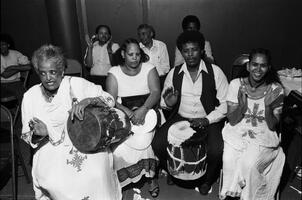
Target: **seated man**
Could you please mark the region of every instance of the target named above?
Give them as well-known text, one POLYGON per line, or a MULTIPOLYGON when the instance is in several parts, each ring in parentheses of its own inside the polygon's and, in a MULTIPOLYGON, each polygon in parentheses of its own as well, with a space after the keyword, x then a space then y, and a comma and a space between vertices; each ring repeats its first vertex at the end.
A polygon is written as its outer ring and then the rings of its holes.
POLYGON ((17 98, 20 103, 24 92, 23 84, 20 80, 21 76, 20 72, 25 71, 27 71, 31 69, 30 62, 27 57, 18 51, 11 49, 10 48, 12 44, 11 43, 13 42, 9 35, 3 34, 1 34, 1 91, 2 89, 1 95, 2 97, 6 95, 9 92, 17 96, 17 98))
MULTIPOLYGON (((192 31, 190 30, 200 31, 200 22, 198 18, 196 16, 192 15, 189 15, 185 17, 182 22, 182 27, 183 31, 192 31)), ((214 58, 212 54, 211 46, 209 41, 205 41, 205 45, 204 48, 206 57, 209 63, 214 63, 214 58)), ((175 51, 175 55, 174 66, 177 66, 184 63, 184 59, 179 49, 176 46, 175 51)))
POLYGON ((221 132, 223 125, 223 119, 227 111, 226 98, 228 86, 228 81, 222 70, 217 66, 204 61, 203 59, 204 53, 204 37, 199 31, 185 31, 177 38, 177 46, 180 50, 185 60, 185 63, 172 69, 168 74, 164 84, 161 100, 161 107, 171 111, 169 116, 166 122, 156 133, 152 143, 153 150, 160 161, 162 168, 167 170, 167 162, 168 154, 166 149, 168 145, 167 136, 169 128, 176 122, 186 120, 190 122, 190 126, 199 134, 206 133, 207 157, 207 169, 206 174, 202 177, 203 181, 199 186, 199 190, 201 194, 207 194, 213 184, 218 177, 222 161, 223 143, 221 132))
POLYGON ((111 41, 112 37, 110 28, 106 25, 98 25, 95 31, 95 35, 93 35, 91 39, 87 36, 86 39, 87 47, 86 52, 84 58, 84 63, 90 70, 89 81, 102 86, 103 89, 105 86, 108 71, 113 65, 114 67, 113 60, 113 53, 119 48, 118 44, 111 41))
POLYGON ((161 41, 153 39, 155 34, 154 31, 153 27, 147 24, 141 24, 137 29, 138 35, 140 42, 140 46, 143 50, 149 57, 149 59, 148 63, 149 63, 155 66, 160 77, 161 89, 163 85, 166 75, 169 71, 170 70, 169 57, 167 47, 165 43, 161 41))

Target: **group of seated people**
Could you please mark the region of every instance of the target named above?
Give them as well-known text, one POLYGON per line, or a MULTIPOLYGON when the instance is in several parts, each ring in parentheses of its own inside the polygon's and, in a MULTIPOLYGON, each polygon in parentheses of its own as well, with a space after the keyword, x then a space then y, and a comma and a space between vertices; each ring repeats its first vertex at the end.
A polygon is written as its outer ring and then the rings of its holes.
MULTIPOLYGON (((276 72, 272 65, 269 51, 261 48, 251 50, 247 66, 248 76, 234 79, 229 83, 224 73, 214 62, 209 42, 205 41, 203 34, 199 31, 200 25, 197 16, 186 16, 183 21, 182 26, 184 31, 178 36, 177 41, 175 66, 170 69, 167 48, 163 42, 154 39, 154 29, 149 25, 143 24, 138 27, 138 35, 140 42, 132 38, 127 38, 121 46, 111 41, 110 27, 103 25, 98 26, 94 36, 86 39, 88 47, 83 61, 90 69, 89 81, 83 78, 64 75, 66 62, 61 48, 51 45, 44 45, 34 52, 31 63, 42 82, 25 91, 22 102, 22 138, 36 149, 32 167, 33 182, 36 199, 106 199, 110 200, 122 199, 122 188, 132 183, 137 183, 143 176, 148 179, 150 196, 155 197, 159 196, 160 188, 157 180, 160 169, 168 172, 167 183, 172 185, 186 169, 182 160, 187 155, 182 155, 176 160, 174 151, 186 152, 185 148, 200 153, 201 143, 205 151, 205 172, 197 178, 188 173, 182 181, 195 180, 200 193, 204 195, 208 194, 213 183, 218 179, 221 168, 223 173, 223 184, 219 195, 220 199, 228 199, 239 198, 243 200, 258 199, 273 199, 280 181, 285 158, 280 143, 280 138, 276 131, 282 109, 284 92, 276 72), (103 106, 123 111, 131 123, 131 135, 114 148, 107 148, 102 151, 87 153, 80 152, 73 144, 68 132, 67 121, 71 118, 85 121, 85 109, 92 106, 103 106), (180 163, 179 167, 172 166, 176 161, 180 163), (179 137, 173 137, 179 132, 179 137)), ((7 67, 4 61, 7 56, 2 49, 4 45, 1 39, 1 80, 7 67)), ((196 172, 201 160, 188 162, 190 172, 196 172)), ((27 60, 16 64, 28 64, 27 60)))

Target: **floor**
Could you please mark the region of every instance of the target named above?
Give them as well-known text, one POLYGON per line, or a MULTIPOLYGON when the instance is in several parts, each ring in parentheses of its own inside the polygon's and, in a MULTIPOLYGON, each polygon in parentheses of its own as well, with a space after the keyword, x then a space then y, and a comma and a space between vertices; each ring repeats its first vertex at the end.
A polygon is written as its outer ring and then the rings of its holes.
MULTIPOLYGON (((164 174, 159 177, 160 191, 160 195, 155 199, 162 200, 185 200, 189 199, 192 200, 203 199, 214 200, 218 200, 218 183, 214 183, 212 192, 206 196, 201 196, 198 191, 194 189, 195 188, 190 189, 176 185, 171 186, 166 184, 166 178, 164 174)), ((18 200, 34 200, 34 193, 32 187, 32 183, 27 183, 23 172, 20 166, 18 168, 18 189, 17 187, 18 200)), ((153 199, 148 192, 147 184, 137 184, 133 187, 140 189, 134 189, 131 187, 124 191, 123 192, 123 200, 138 200, 153 199)), ((283 200, 297 200, 302 198, 301 192, 300 193, 295 190, 295 187, 301 191, 301 181, 302 180, 295 177, 292 182, 285 184, 283 190, 282 188, 280 199, 283 200)), ((30 172, 31 168, 30 163, 30 153, 29 146, 21 140, 21 150, 26 163, 28 172, 30 172)), ((11 199, 11 180, 9 180, 4 188, 1 189, 0 194, 0 200, 11 199)))

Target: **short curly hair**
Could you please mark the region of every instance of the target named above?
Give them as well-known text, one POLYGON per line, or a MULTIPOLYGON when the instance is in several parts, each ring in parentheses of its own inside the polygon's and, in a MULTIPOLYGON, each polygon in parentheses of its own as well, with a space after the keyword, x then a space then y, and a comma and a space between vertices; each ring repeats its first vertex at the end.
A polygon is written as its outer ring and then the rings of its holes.
POLYGON ((198 31, 185 31, 179 35, 177 39, 177 46, 180 51, 182 50, 184 44, 189 42, 198 43, 199 46, 201 50, 204 50, 205 43, 205 39, 203 35, 203 34, 198 31))

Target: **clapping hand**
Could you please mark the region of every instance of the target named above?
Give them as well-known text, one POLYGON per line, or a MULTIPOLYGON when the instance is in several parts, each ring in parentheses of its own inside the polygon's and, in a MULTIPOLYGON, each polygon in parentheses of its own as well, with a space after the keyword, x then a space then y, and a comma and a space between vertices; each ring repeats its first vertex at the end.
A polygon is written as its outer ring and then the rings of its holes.
POLYGON ((85 36, 85 40, 87 44, 88 47, 92 47, 94 42, 96 38, 96 35, 93 35, 90 40, 89 35, 86 34, 85 36))
POLYGON ((281 105, 283 101, 284 97, 284 94, 281 94, 282 89, 281 87, 277 87, 277 88, 273 90, 274 89, 270 88, 266 96, 265 97, 264 102, 266 107, 269 107, 273 109, 281 105))
POLYGON ((239 91, 238 89, 238 94, 237 99, 238 97, 238 103, 241 108, 244 108, 244 112, 246 111, 247 107, 247 94, 246 87, 244 86, 240 86, 239 91))
POLYGON ((173 87, 169 87, 169 89, 168 87, 164 93, 163 92, 163 97, 165 102, 168 107, 173 107, 176 103, 178 99, 179 93, 176 89, 175 91, 173 87))

